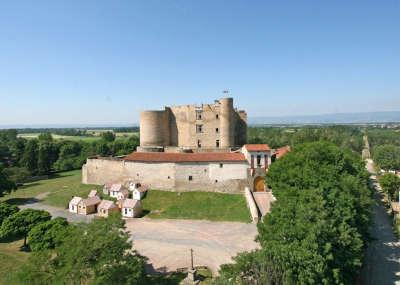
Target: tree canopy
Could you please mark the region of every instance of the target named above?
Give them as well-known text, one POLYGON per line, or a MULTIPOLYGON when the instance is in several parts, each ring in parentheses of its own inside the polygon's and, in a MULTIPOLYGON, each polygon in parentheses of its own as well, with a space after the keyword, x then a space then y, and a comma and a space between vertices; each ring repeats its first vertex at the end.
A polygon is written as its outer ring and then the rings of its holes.
POLYGON ((45 222, 51 219, 51 215, 46 211, 31 209, 26 209, 15 213, 5 219, 4 220, 0 228, 0 238, 5 238, 24 237, 24 247, 26 247, 26 239, 29 232, 32 228, 38 224, 45 222))
MULTIPOLYGON (((70 225, 68 232, 63 240, 51 250, 41 250, 33 253, 19 272, 18 277, 22 283, 37 284, 146 284, 145 263, 145 258, 139 255, 136 251, 132 249, 132 244, 129 240, 129 236, 124 230, 124 222, 117 213, 105 219, 95 219, 91 223, 87 224, 70 225)), ((42 226, 42 229, 48 226, 42 226)))
POLYGON ((248 280, 262 280, 261 284, 350 284, 361 267, 365 242, 367 238, 370 218, 371 192, 367 186, 368 175, 359 156, 326 142, 316 142, 297 146, 293 151, 271 165, 265 180, 278 200, 272 205, 271 211, 258 226, 258 239, 263 249, 248 253, 244 253, 236 257, 234 264, 224 265, 221 269, 221 277, 216 281, 222 284, 242 283, 248 280))
POLYGON ((386 192, 391 200, 395 200, 397 201, 399 197, 400 185, 400 178, 394 174, 390 173, 386 173, 380 177, 379 182, 384 192, 386 192))

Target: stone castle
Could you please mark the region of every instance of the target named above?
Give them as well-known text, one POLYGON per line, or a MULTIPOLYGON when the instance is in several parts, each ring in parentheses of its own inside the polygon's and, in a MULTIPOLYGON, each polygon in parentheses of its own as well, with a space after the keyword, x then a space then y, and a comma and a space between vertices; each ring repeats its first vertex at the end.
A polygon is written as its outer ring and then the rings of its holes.
POLYGON ((247 122, 247 113, 234 108, 232 98, 223 98, 212 104, 175 106, 159 111, 145 111, 140 114, 140 147, 134 152, 123 157, 89 157, 82 169, 82 183, 93 184, 120 183, 138 182, 147 185, 153 189, 176 191, 212 191, 232 193, 242 192, 246 186, 253 191, 265 191, 264 178, 274 152, 265 144, 246 144, 247 122))
POLYGON ((247 127, 246 121, 247 117, 246 111, 239 111, 234 108, 232 98, 225 98, 218 100, 213 104, 189 105, 165 107, 165 110, 157 111, 145 111, 141 113, 140 122, 140 143, 142 151, 160 149, 171 148, 176 147, 184 149, 204 149, 208 150, 225 149, 241 146, 246 143, 247 127))

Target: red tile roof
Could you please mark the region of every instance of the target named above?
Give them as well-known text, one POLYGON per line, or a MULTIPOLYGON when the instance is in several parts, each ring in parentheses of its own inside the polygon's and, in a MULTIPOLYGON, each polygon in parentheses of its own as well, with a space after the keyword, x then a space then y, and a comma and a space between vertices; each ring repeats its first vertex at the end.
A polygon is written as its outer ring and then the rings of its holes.
POLYGON ((280 148, 279 148, 275 150, 276 158, 280 158, 286 154, 286 153, 290 152, 291 148, 290 150, 290 146, 285 146, 280 148))
POLYGON ((266 144, 245 144, 244 146, 247 150, 248 151, 256 152, 257 151, 269 151, 271 150, 269 146, 266 144))
POLYGON ((210 152, 204 153, 176 153, 154 152, 134 152, 124 157, 124 160, 129 161, 154 162, 228 162, 247 161, 242 153, 220 153, 216 152, 214 153, 210 152))

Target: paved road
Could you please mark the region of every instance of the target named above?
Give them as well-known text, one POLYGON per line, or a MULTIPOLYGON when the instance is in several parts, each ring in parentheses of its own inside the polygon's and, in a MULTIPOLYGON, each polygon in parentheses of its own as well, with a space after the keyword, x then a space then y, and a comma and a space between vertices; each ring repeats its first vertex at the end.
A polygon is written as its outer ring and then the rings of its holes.
POLYGON ((197 266, 203 265, 208 267, 216 274, 220 265, 231 262, 231 257, 240 252, 247 251, 257 248, 258 244, 254 240, 257 233, 257 229, 255 224, 249 224, 233 222, 215 222, 196 220, 158 220, 146 218, 140 219, 131 219, 127 220, 127 228, 131 233, 135 248, 143 255, 148 257, 153 269, 163 272, 169 272, 179 268, 190 266, 190 248, 194 249, 194 265, 197 266))
MULTIPOLYGON (((393 233, 391 219, 388 215, 385 207, 382 201, 382 195, 376 190, 374 194, 373 217, 373 225, 370 230, 373 241, 368 245, 365 263, 361 273, 361 284, 369 285, 373 285, 377 284, 381 285, 392 284, 400 284, 400 243, 393 233)), ((374 175, 374 169, 372 160, 367 160, 367 168, 370 173, 374 175)))

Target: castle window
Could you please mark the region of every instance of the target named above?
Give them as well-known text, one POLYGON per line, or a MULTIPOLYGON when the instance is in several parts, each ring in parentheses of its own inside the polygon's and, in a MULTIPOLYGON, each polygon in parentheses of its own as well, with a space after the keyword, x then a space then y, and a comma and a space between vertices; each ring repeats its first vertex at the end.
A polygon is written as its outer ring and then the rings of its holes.
POLYGON ((261 165, 261 155, 257 155, 257 166, 260 167, 261 165))
POLYGON ((193 179, 193 176, 189 176, 188 179, 190 181, 194 180, 193 179))
POLYGON ((219 148, 220 146, 220 141, 218 140, 216 140, 216 147, 219 148))
POLYGON ((202 110, 196 110, 196 120, 201 120, 202 118, 202 110))
POLYGON ((201 148, 201 141, 199 139, 197 142, 197 147, 200 148, 201 148))
POLYGON ((168 176, 168 179, 170 179, 170 176, 168 176))
POLYGON ((219 119, 219 115, 217 113, 216 115, 216 119, 219 119))
POLYGON ((219 166, 221 168, 223 168, 223 163, 220 163, 219 166))
POLYGON ((219 133, 219 128, 214 129, 216 130, 216 133, 219 133))
POLYGON ((202 133, 203 131, 203 125, 198 124, 197 126, 196 124, 196 133, 202 133))
POLYGON ((217 181, 219 180, 215 180, 215 183, 219 182, 217 181))

